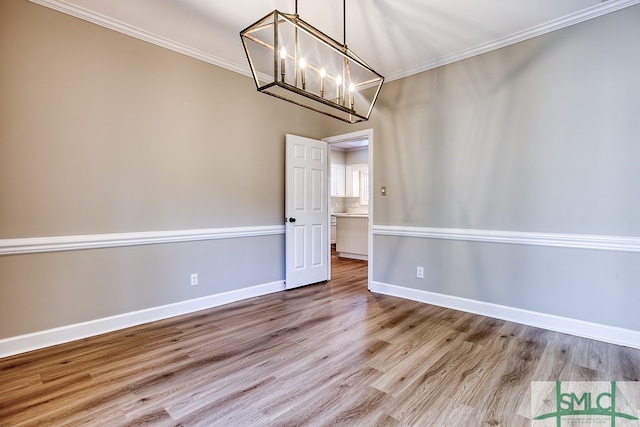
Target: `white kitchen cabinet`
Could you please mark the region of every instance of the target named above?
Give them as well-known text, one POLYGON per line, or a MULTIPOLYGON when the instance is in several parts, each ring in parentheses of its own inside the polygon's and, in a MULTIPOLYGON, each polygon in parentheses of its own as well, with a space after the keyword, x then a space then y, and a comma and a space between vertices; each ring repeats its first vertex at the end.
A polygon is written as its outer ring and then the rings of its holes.
POLYGON ((368 164, 358 164, 346 165, 335 163, 331 163, 331 197, 359 197, 363 194, 362 187, 362 183, 366 181, 366 177, 368 173, 368 164))
POLYGON ((368 165, 364 165, 364 166, 360 171, 360 200, 359 202, 361 206, 369 205, 369 182, 368 169, 368 165))
POLYGON ((334 245, 336 244, 336 235, 337 225, 337 221, 335 216, 331 216, 331 244, 334 245))
POLYGON ((367 215, 356 215, 336 214, 337 218, 336 250, 340 257, 350 258, 364 260, 368 260, 368 219, 367 215))
POLYGON ((358 165, 346 165, 345 168, 345 197, 359 197, 360 191, 360 169, 358 165))
POLYGON ((331 165, 331 197, 345 197, 345 165, 341 164, 333 163, 331 165))

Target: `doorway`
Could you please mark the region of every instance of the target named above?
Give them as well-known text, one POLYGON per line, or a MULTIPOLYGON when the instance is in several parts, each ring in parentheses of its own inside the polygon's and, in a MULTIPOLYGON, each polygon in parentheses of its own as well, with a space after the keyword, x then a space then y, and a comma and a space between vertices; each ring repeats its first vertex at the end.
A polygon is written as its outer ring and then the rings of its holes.
MULTIPOLYGON (((335 215, 338 223, 336 227, 336 251, 333 260, 346 259, 367 260, 367 288, 371 288, 373 264, 373 243, 372 238, 373 204, 373 128, 329 137, 322 139, 329 144, 328 156, 330 165, 332 159, 332 152, 337 151, 342 154, 334 155, 333 158, 338 159, 337 166, 331 168, 330 178, 331 182, 329 196, 330 212, 332 219, 335 215), (339 187, 344 184, 344 193, 336 192, 336 181, 339 187)), ((329 259, 332 260, 332 238, 331 233, 328 237, 329 259)), ((331 271, 335 262, 331 264, 331 271)))

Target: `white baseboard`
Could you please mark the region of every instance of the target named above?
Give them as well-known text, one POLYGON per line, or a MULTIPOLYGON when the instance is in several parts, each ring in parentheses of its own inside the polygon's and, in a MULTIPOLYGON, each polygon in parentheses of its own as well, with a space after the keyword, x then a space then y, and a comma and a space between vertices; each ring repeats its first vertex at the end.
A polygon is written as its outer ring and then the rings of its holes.
POLYGON ((0 340, 0 358, 77 340, 113 331, 202 310, 238 301, 281 291, 285 289, 284 281, 273 282, 185 301, 104 318, 13 337, 0 340))
POLYGON ((341 252, 337 255, 341 258, 355 259, 356 260, 368 261, 368 257, 367 255, 357 254, 345 252, 341 252))
POLYGON ((549 330, 573 335, 624 346, 640 349, 640 331, 637 331, 553 315, 453 296, 408 288, 379 282, 372 281, 370 291, 457 310, 476 314, 549 330))

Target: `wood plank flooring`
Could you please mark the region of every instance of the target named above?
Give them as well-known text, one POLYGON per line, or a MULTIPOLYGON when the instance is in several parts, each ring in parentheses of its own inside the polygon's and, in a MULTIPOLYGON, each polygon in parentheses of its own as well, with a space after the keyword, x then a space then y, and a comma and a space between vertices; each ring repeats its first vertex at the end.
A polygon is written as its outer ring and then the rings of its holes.
POLYGON ((367 262, 334 258, 333 281, 257 298, 0 360, 0 426, 70 425, 109 426, 142 425, 169 426, 530 426, 530 381, 604 380, 640 381, 640 351, 368 292, 366 286, 367 262))

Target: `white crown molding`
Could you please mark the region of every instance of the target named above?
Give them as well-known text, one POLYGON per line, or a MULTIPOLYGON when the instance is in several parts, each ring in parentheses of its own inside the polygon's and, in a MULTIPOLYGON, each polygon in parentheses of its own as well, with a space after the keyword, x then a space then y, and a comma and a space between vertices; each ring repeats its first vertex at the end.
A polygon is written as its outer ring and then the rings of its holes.
POLYGON ((83 235, 5 239, 0 239, 0 256, 36 253, 118 247, 196 241, 265 236, 284 234, 284 225, 275 226, 261 226, 221 228, 139 232, 83 235))
POLYGON ((377 235, 453 240, 475 241, 482 242, 546 246, 583 249, 603 250, 633 252, 640 252, 640 237, 589 235, 546 233, 467 229, 441 228, 415 227, 392 226, 372 225, 372 234, 377 235))
MULTIPOLYGON (((640 0, 610 0, 566 16, 510 35, 506 37, 495 40, 439 58, 433 61, 393 73, 385 76, 385 81, 389 82, 488 52, 582 22, 640 3, 640 0)), ((249 67, 232 63, 226 60, 161 36, 152 33, 81 7, 71 4, 64 0, 29 0, 32 2, 142 40, 246 76, 252 77, 249 67)))
POLYGON ((595 323, 543 313, 448 295, 372 281, 370 290, 374 292, 471 313, 549 330, 573 335, 624 346, 640 349, 640 331, 633 330, 595 323))
POLYGON ((64 0, 29 0, 32 2, 104 27, 121 33, 191 57, 249 77, 253 77, 248 66, 241 66, 236 64, 173 40, 160 36, 139 28, 90 10, 72 4, 64 0))
POLYGON ((0 358, 6 357, 38 349, 102 334, 147 323, 211 308, 226 304, 285 290, 284 280, 263 284, 199 298, 99 319, 4 339, 0 339, 0 358))
POLYGON ((569 15, 544 23, 483 44, 451 54, 423 64, 393 73, 389 74, 385 76, 385 82, 393 81, 459 61, 508 46, 539 36, 595 18, 613 12, 635 5, 640 3, 640 0, 610 0, 569 15))

